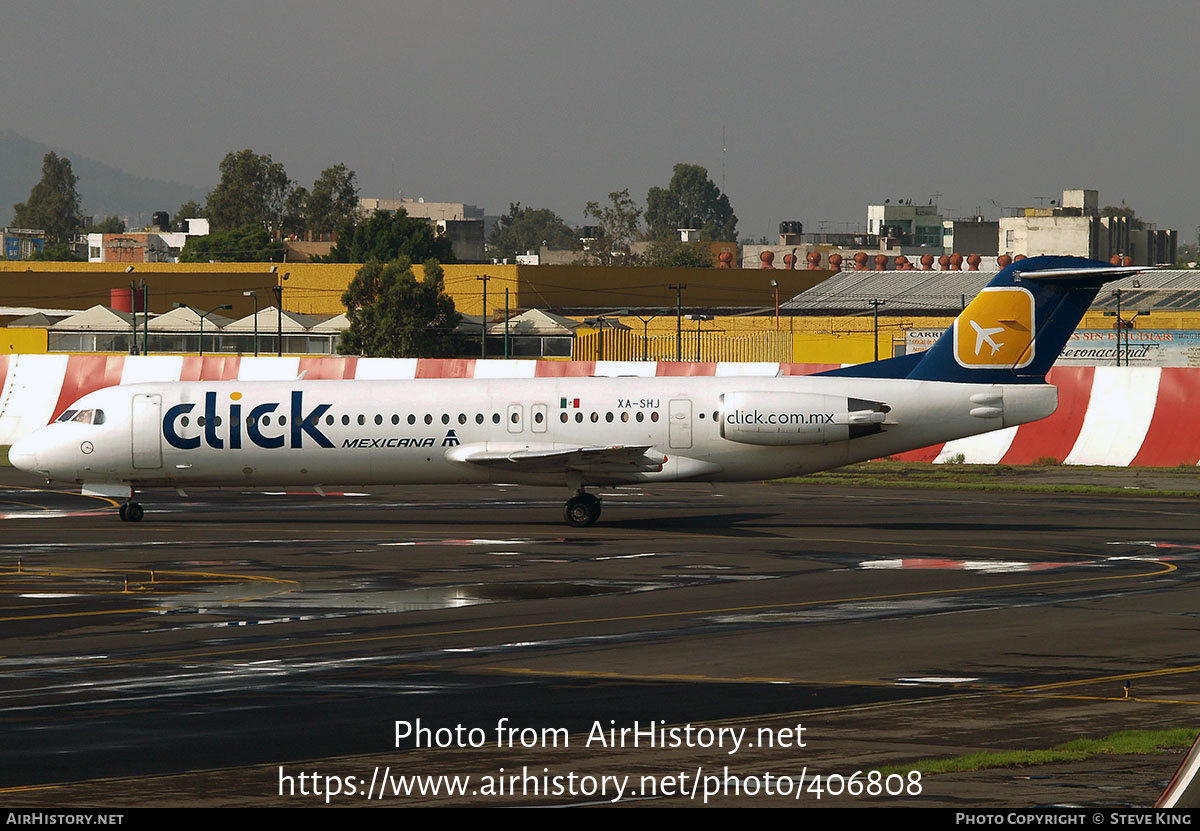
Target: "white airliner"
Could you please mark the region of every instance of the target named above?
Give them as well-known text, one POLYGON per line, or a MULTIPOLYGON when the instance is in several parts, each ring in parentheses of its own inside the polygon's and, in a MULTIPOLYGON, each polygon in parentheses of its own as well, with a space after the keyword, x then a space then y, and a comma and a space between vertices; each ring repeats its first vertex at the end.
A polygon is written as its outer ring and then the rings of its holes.
POLYGON ((992 348, 991 354, 996 354, 1004 343, 996 343, 991 337, 1004 331, 1004 326, 983 329, 974 319, 969 322, 975 330, 977 337, 975 349, 976 356, 980 353, 985 344, 992 348))
POLYGON ((14 443, 8 456, 14 466, 54 481, 81 483, 84 492, 125 500, 118 513, 126 521, 141 521, 144 511, 133 491, 150 486, 226 486, 517 482, 566 485, 574 494, 565 502, 564 517, 573 526, 588 526, 600 516, 600 500, 585 488, 639 483, 760 480, 810 473, 1040 419, 1056 410, 1058 389, 1045 383, 1046 374, 1103 282, 1138 270, 1075 258, 1041 257, 1019 261, 1001 272, 929 351, 809 376, 766 378, 726 377, 549 378, 510 380, 447 379, 396 381, 320 380, 150 383, 111 387, 84 395, 51 424, 14 443), (1014 292, 1032 301, 1020 328, 1036 339, 1016 362, 955 349, 960 322, 993 324, 1010 316, 1014 292))

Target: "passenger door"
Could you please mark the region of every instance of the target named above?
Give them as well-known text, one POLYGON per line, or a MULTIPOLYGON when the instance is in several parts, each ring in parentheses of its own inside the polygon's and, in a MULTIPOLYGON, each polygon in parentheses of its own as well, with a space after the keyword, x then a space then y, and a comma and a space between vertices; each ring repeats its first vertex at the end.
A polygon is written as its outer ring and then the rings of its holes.
POLYGON ((130 428, 131 436, 132 468, 137 469, 158 469, 162 468, 161 426, 162 418, 161 395, 153 394, 137 394, 131 399, 132 405, 130 428))
POLYGON ((679 449, 691 448, 692 444, 692 403, 690 399, 674 399, 669 401, 669 447, 679 449))

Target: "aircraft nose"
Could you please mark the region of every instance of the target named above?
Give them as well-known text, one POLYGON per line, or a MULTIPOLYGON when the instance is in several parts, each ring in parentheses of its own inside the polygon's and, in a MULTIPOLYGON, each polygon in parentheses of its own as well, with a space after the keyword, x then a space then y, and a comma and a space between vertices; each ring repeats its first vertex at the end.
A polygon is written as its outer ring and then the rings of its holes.
POLYGON ((19 440, 10 447, 8 457, 10 464, 14 467, 27 472, 34 472, 37 468, 36 442, 28 436, 19 440))

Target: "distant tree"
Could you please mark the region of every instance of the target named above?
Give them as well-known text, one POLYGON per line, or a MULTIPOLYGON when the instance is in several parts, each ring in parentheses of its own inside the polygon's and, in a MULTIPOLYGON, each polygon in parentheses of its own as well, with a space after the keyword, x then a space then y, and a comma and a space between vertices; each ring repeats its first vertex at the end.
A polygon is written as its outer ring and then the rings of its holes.
POLYGON ((215 231, 205 236, 189 236, 180 254, 180 262, 193 263, 220 262, 261 262, 282 261, 284 249, 281 243, 274 241, 266 230, 255 224, 249 224, 232 231, 215 231))
POLYGON ((597 236, 586 245, 590 261, 603 265, 635 265, 638 259, 631 251, 631 244, 639 235, 642 210, 631 198, 627 188, 609 194, 609 203, 602 205, 596 202, 587 202, 584 215, 597 222, 597 236))
POLYGON ((307 228, 315 234, 329 234, 347 222, 353 221, 357 214, 359 195, 355 172, 340 163, 323 171, 315 182, 308 200, 307 210, 308 216, 307 228))
POLYGON ((350 325, 340 337, 338 349, 341 354, 377 357, 453 357, 461 354, 463 343, 457 328, 461 320, 452 300, 444 291, 442 267, 432 259, 424 264, 424 280, 417 281, 408 258, 400 257, 386 264, 376 260, 369 261, 359 269, 342 298, 350 325))
POLYGON ((433 226, 428 220, 408 217, 405 211, 401 210, 393 214, 386 211, 379 211, 356 224, 346 220, 338 231, 338 241, 324 262, 363 263, 373 260, 388 262, 402 257, 411 262, 433 259, 443 263, 454 262, 451 241, 436 234, 433 226))
POLYGON ((88 233, 117 234, 125 233, 127 229, 125 222, 116 216, 109 216, 97 223, 93 223, 82 228, 82 233, 88 233))
POLYGON ((1176 267, 1184 269, 1197 267, 1200 263, 1200 244, 1182 243, 1178 243, 1177 250, 1176 267))
POLYGON ((269 155, 258 155, 249 149, 227 154, 219 166, 221 177, 220 183, 207 197, 206 213, 214 231, 239 229, 248 224, 255 224, 274 234, 280 233, 287 208, 288 196, 293 186, 282 164, 273 161, 269 155))
POLYGON ((538 250, 542 245, 559 249, 578 249, 580 245, 577 231, 569 227, 559 215, 549 209, 523 208, 519 203, 510 203, 509 213, 501 217, 489 238, 488 243, 492 256, 503 258, 538 250))
POLYGON ((286 200, 285 211, 281 226, 281 232, 285 235, 301 235, 308 228, 308 216, 311 197, 307 189, 297 186, 290 190, 286 200))
POLYGON ((206 208, 194 200, 188 200, 181 205, 172 217, 171 222, 171 228, 179 228, 183 220, 194 218, 203 218, 207 216, 206 208))
POLYGON ((709 179, 707 170, 698 164, 675 164, 673 175, 667 188, 651 187, 647 196, 646 220, 651 238, 663 240, 678 236, 676 231, 681 228, 695 228, 700 230, 702 238, 707 241, 731 241, 737 238, 737 220, 727 196, 709 179))
POLYGON ((653 267, 690 268, 710 268, 714 266, 712 251, 706 243, 688 243, 676 239, 655 241, 651 244, 642 264, 653 267))
POLYGON ((70 245, 66 243, 56 243, 58 244, 48 245, 39 253, 35 253, 26 259, 30 261, 71 262, 86 262, 84 258, 77 255, 70 245))
POLYGON ((80 215, 80 199, 77 189, 78 178, 73 174, 70 160, 49 151, 43 158, 42 178, 32 189, 27 201, 13 205, 15 215, 13 224, 18 227, 44 230, 50 243, 69 243, 74 232, 83 224, 80 215))

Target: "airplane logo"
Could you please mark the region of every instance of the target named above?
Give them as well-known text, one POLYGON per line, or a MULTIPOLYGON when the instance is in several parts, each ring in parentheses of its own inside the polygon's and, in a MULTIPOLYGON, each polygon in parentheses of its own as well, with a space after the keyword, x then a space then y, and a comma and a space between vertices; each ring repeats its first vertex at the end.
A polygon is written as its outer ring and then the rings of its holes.
POLYGON ((993 340, 992 336, 1000 333, 1004 331, 1004 327, 984 328, 979 325, 973 318, 970 322, 976 333, 977 337, 975 348, 975 356, 979 355, 985 342, 992 350, 991 354, 995 355, 1004 344, 1002 342, 998 343, 993 340))
POLYGON ((1034 360, 1034 299, 1032 293, 1023 287, 988 287, 981 291, 954 323, 953 348, 956 363, 967 369, 1014 369, 1028 366, 1034 360))

